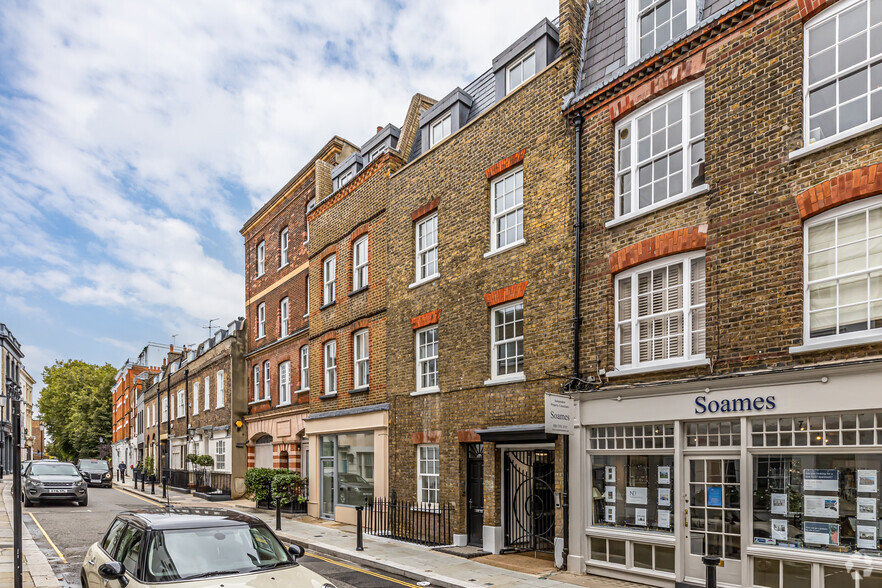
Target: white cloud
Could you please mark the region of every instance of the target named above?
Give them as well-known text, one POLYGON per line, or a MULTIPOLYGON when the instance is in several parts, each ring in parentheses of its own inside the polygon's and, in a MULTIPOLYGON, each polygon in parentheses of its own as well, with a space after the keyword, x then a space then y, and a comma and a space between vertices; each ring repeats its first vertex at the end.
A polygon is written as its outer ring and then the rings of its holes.
POLYGON ((206 316, 230 320, 244 312, 242 242, 237 230, 251 212, 281 187, 332 135, 339 134, 360 145, 379 124, 400 124, 411 95, 418 91, 438 98, 490 67, 491 59, 543 17, 556 17, 558 1, 448 0, 417 0, 403 4, 358 1, 148 2, 50 1, 5 5, 0 21, 0 182, 0 206, 9 213, 8 229, 0 233, 0 274, 21 307, 21 294, 42 290, 69 304, 129 308, 197 339, 206 316))

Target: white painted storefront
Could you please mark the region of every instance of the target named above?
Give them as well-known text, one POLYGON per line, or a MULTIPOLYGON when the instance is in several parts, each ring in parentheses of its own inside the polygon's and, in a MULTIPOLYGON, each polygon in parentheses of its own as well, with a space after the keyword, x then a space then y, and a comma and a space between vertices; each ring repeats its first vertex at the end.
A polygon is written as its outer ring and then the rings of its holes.
POLYGON ((743 586, 832 588, 882 586, 882 531, 879 524, 880 473, 882 469, 882 364, 866 363, 663 385, 614 389, 582 394, 570 456, 571 479, 569 569, 664 586, 680 583, 703 586, 706 572, 702 555, 719 555, 723 561, 717 572, 719 586, 743 586))

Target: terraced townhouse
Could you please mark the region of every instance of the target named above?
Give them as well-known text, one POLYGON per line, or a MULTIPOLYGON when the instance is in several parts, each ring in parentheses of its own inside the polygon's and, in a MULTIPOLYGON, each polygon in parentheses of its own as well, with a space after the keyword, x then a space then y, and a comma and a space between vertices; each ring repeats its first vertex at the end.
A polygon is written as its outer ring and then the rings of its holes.
POLYGON ((578 392, 580 425, 572 439, 570 486, 583 494, 571 499, 568 569, 664 586, 704 586, 704 557, 719 558, 718 579, 724 586, 815 587, 873 586, 880 582, 879 473, 882 468, 882 194, 882 3, 877 0, 610 0, 588 3, 584 21, 587 34, 574 91, 564 99, 564 114, 577 125, 581 150, 579 186, 583 213, 581 268, 583 390, 578 392))

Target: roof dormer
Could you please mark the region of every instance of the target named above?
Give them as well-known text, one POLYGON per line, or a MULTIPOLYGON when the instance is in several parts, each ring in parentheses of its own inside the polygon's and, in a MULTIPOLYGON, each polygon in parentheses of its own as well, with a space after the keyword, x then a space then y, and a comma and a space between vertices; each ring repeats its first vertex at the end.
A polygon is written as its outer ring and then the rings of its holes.
POLYGON ((544 19, 492 60, 492 69, 494 73, 496 92, 496 101, 500 100, 543 69, 559 55, 559 37, 557 28, 547 19, 544 19))
POLYGON ((457 88, 430 108, 422 112, 420 118, 420 127, 422 152, 429 150, 465 125, 468 120, 470 110, 473 103, 472 97, 460 88, 457 88))
POLYGON ((396 149, 400 135, 400 129, 391 124, 389 124, 384 127, 378 127, 377 134, 366 142, 362 147, 360 152, 365 165, 369 165, 371 162, 390 149, 396 149))
POLYGON ((333 189, 335 192, 347 184, 360 172, 363 167, 363 159, 360 153, 355 152, 351 154, 331 171, 331 176, 333 183, 333 189))

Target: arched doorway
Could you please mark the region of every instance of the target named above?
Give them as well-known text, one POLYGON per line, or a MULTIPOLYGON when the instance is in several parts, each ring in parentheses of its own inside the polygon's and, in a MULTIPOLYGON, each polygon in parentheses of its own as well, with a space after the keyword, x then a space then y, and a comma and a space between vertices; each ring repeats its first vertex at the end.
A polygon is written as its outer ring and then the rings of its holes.
POLYGON ((254 467, 259 468, 273 468, 273 436, 265 434, 255 440, 255 463, 254 467))

